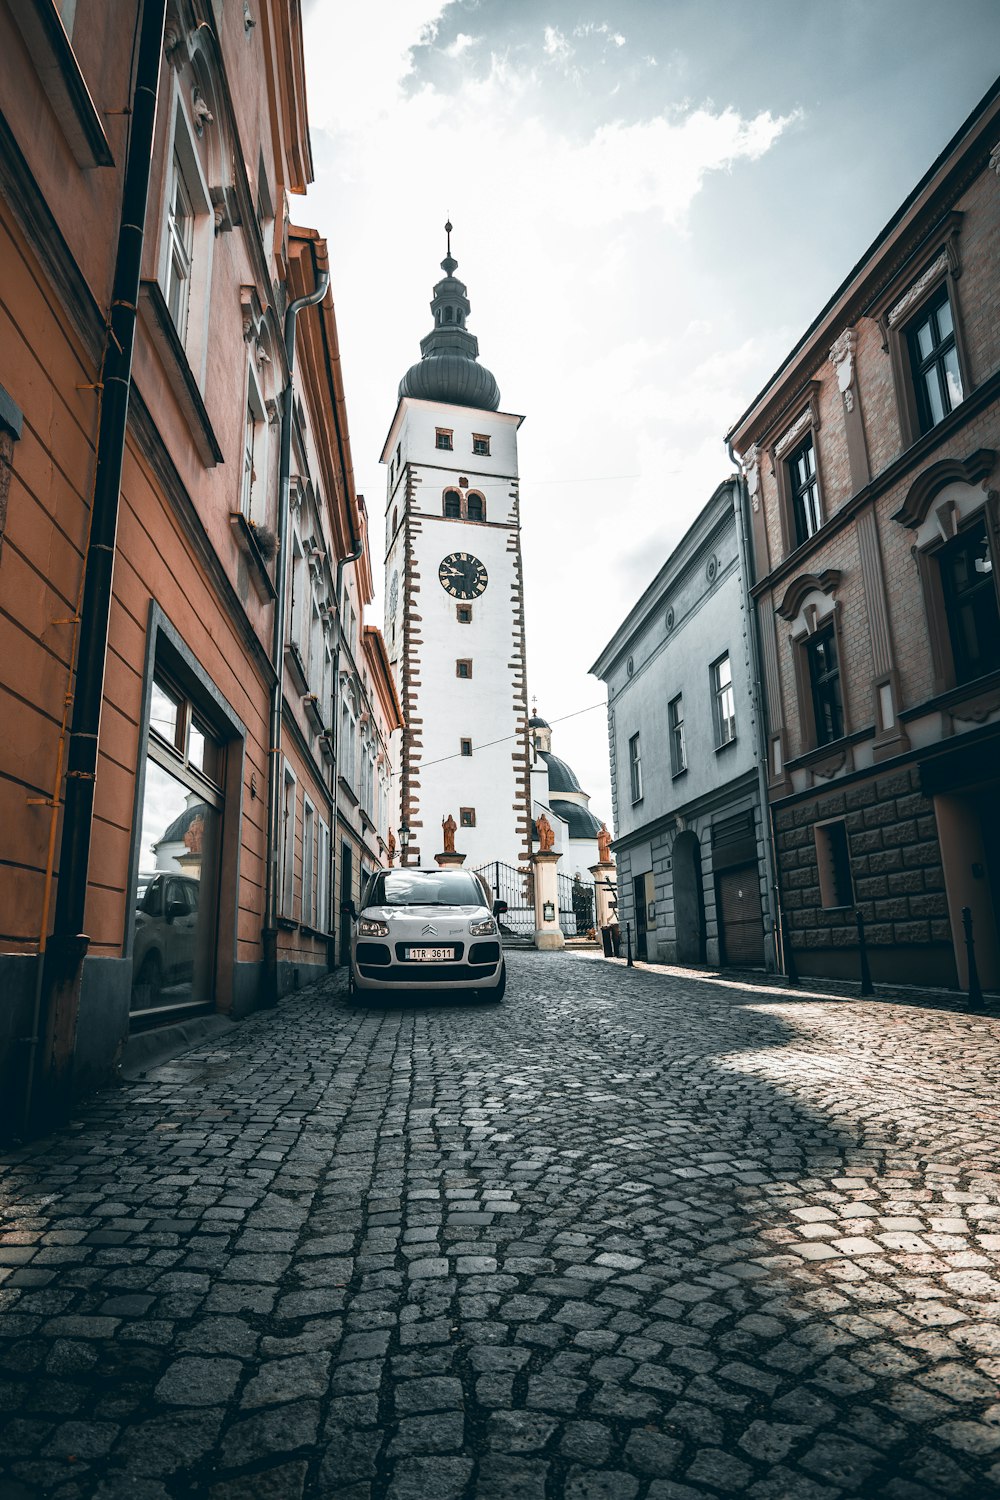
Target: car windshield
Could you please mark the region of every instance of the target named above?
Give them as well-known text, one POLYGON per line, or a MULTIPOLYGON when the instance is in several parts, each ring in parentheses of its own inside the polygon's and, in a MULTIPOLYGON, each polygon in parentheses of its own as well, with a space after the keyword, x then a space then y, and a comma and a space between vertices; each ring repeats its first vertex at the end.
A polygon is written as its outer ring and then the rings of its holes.
POLYGON ((410 870, 390 870, 378 873, 373 879, 366 904, 370 906, 406 906, 410 905, 481 906, 485 903, 483 893, 477 880, 470 874, 462 872, 445 872, 439 873, 410 870))

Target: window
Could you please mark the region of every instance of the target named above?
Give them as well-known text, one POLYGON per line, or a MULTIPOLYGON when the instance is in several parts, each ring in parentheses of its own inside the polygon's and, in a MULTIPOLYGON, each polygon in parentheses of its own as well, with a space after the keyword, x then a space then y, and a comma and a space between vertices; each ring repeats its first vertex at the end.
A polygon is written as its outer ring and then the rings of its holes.
POLYGON ((462 511, 462 502, 460 493, 452 489, 446 491, 444 497, 444 514, 446 518, 461 519, 462 511))
POLYGON ((304 925, 311 927, 315 924, 315 810, 305 797, 303 803, 303 846, 302 859, 303 863, 302 886, 301 920, 304 925))
POLYGON ((453 431, 444 429, 436 429, 436 449, 450 451, 453 447, 453 431))
POLYGON ((828 744, 840 738, 844 732, 843 708, 841 695, 839 663, 834 625, 832 623, 814 634, 805 644, 808 663, 817 746, 828 744))
POLYGON ((464 807, 460 809, 460 826, 464 828, 474 828, 476 825, 476 813, 474 808, 464 807))
POLYGON ((671 770, 674 777, 687 770, 683 704, 682 695, 678 695, 668 704, 668 716, 671 770))
POLYGON ((819 501, 819 488, 813 437, 811 433, 786 461, 792 507, 796 545, 801 545, 819 529, 822 523, 819 501))
POLYGON ((456 616, 458 623, 465 624, 472 622, 472 605, 460 604, 456 606, 456 616))
POLYGON ((264 405, 252 368, 248 373, 246 408, 244 422, 244 446, 240 501, 240 508, 245 517, 259 525, 263 524, 267 518, 267 423, 264 405))
POLYGON ((398 473, 401 463, 401 443, 398 443, 395 452, 395 462, 397 471, 398 473))
POLYGON ((168 244, 167 253, 165 299, 181 342, 186 342, 194 245, 194 208, 180 157, 175 148, 173 155, 171 190, 168 202, 167 229, 168 244))
POLYGON ((962 401, 964 394, 958 358, 953 317, 947 285, 943 285, 908 327, 906 332, 920 433, 929 431, 962 401))
POLYGON ((317 853, 316 908, 314 925, 323 933, 329 930, 329 911, 328 892, 330 849, 330 830, 327 824, 319 819, 318 824, 317 853))
POLYGON ((735 705, 730 658, 728 653, 711 667, 714 702, 716 741, 718 748, 731 744, 736 739, 735 705))
POLYGON ((291 918, 293 913, 294 881, 294 859, 296 812, 296 780, 290 768, 286 765, 284 771, 282 809, 281 869, 281 910, 284 917, 291 918))
POLYGON ((472 663, 471 659, 460 659, 456 661, 456 676, 461 679, 471 679, 472 675, 472 663))
POLYGON ((955 672, 955 682, 961 684, 1000 668, 1000 615, 993 566, 985 520, 981 517, 944 546, 937 554, 955 672))
POLYGON ((642 799, 642 780, 641 765, 640 736, 638 732, 629 739, 629 759, 631 794, 631 798, 633 805, 642 799))
POLYGON ((485 520, 485 503, 482 495, 472 492, 467 496, 467 515, 469 521, 481 522, 485 520))
POLYGON ((824 910, 854 906, 854 897, 848 835, 845 820, 815 825, 814 832, 821 899, 824 910))
POLYGON ((488 435, 473 434, 472 443, 472 451, 477 456, 490 456, 490 439, 488 435))
POLYGON ((460 752, 462 757, 472 757, 472 742, 471 738, 460 738, 460 752))

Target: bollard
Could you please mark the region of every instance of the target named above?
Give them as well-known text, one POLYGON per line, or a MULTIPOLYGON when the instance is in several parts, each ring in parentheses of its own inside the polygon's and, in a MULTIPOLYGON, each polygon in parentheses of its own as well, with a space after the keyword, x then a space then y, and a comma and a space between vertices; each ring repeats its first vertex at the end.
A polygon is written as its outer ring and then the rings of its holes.
POLYGON ((627 949, 627 967, 634 967, 631 939, 631 924, 627 922, 626 925, 627 949))
POLYGON ((979 1011, 983 1009, 983 995, 978 975, 974 946, 972 910, 969 906, 964 906, 961 913, 966 946, 968 970, 968 1007, 970 1011, 979 1011))
POLYGON ((874 993, 868 958, 864 918, 860 910, 856 910, 856 919, 858 934, 860 973, 860 996, 869 996, 874 993))

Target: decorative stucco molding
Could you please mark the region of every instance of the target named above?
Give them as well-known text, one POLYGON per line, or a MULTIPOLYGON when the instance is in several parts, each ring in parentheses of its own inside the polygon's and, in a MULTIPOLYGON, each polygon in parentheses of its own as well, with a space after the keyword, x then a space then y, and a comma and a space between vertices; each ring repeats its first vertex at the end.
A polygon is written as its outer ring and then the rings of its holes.
POLYGON ((811 404, 805 408, 791 425, 783 433, 774 448, 774 453, 777 458, 783 458, 796 441, 813 422, 813 411, 811 404))
POLYGON ((953 458, 942 459, 925 470, 912 484, 901 507, 892 518, 909 529, 916 529, 923 523, 935 498, 947 485, 957 482, 973 485, 985 479, 993 471, 997 456, 995 450, 980 447, 963 461, 953 458))
POLYGON ((922 274, 890 309, 887 316, 888 325, 892 327, 902 319, 913 305, 917 302, 931 283, 947 270, 950 258, 945 250, 940 255, 928 266, 922 274))
POLYGON ((855 328, 848 328, 842 332, 831 347, 828 357, 836 372, 837 384, 847 410, 851 411, 854 406, 853 386, 855 370, 855 356, 857 337, 855 328))
POLYGON ((840 584, 842 575, 840 570, 828 569, 818 575, 810 573, 799 575, 788 587, 777 610, 778 614, 784 619, 791 621, 795 619, 809 593, 816 591, 829 595, 834 593, 840 584))

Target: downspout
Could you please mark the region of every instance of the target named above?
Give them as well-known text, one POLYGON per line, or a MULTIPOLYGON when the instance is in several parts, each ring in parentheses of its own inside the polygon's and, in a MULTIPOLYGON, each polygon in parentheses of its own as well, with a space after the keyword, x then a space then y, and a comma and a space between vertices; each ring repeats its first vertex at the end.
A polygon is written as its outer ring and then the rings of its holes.
POLYGON ((737 472, 734 477, 736 492, 735 512, 742 579, 744 609, 751 666, 751 702, 757 729, 756 755, 759 799, 765 835, 763 841, 765 869, 773 939, 771 962, 787 973, 784 939, 783 913, 777 881, 774 847, 774 832, 767 783, 768 752, 764 718, 764 697, 760 674, 760 656, 757 632, 755 605, 750 592, 752 577, 747 510, 748 494, 744 475, 734 453, 731 440, 727 439, 726 444, 729 456, 737 472))
POLYGON ((39 976, 25 1109, 26 1123, 34 1115, 41 1123, 69 1108, 83 967, 90 940, 84 929, 91 852, 96 780, 120 499, 145 222, 155 131, 166 0, 144 0, 139 40, 105 356, 101 373, 101 396, 92 509, 84 565, 75 681, 67 751, 58 881, 53 930, 39 958, 39 976), (44 1025, 44 1043, 40 1053, 36 1047, 44 1025))
MULTIPOLYGON (((347 565, 360 560, 364 550, 364 536, 355 540, 353 551, 337 561, 335 594, 336 638, 333 662, 333 679, 332 770, 331 774, 333 795, 332 830, 330 853, 329 886, 331 901, 335 890, 336 850, 338 831, 338 796, 337 789, 339 746, 339 672, 342 632, 342 618, 341 595, 343 574, 347 565)), ((328 968, 336 967, 336 956, 331 951, 328 955, 328 968)), ((339 933, 339 927, 336 910, 334 916, 335 930, 339 933)), ((338 442, 340 436, 338 423, 338 442)))
POLYGON ((262 936, 264 963, 264 996, 266 1004, 275 1005, 278 999, 277 909, 278 905, 277 871, 282 811, 281 751, 282 745, 283 664, 287 586, 287 568, 291 442, 294 397, 293 386, 296 323, 298 312, 323 300, 329 285, 329 274, 321 270, 314 291, 292 301, 286 309, 284 320, 284 340, 287 368, 287 381, 283 398, 279 458, 278 514, 278 541, 276 577, 276 596, 273 615, 272 660, 274 679, 271 690, 269 721, 268 817, 266 847, 265 913, 262 936))

